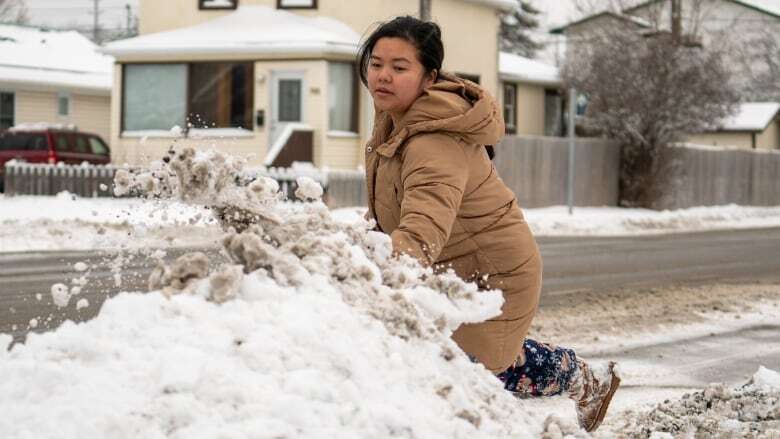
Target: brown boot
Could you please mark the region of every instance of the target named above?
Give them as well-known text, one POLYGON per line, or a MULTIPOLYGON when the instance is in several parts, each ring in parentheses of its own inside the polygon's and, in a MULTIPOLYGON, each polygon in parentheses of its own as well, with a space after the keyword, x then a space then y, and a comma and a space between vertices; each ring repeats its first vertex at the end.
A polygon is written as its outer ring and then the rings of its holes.
POLYGON ((579 372, 572 381, 569 391, 569 396, 575 401, 578 420, 580 427, 589 432, 596 430, 603 420, 612 398, 620 383, 620 378, 616 370, 615 362, 609 362, 606 368, 593 369, 585 362, 578 360, 579 372))

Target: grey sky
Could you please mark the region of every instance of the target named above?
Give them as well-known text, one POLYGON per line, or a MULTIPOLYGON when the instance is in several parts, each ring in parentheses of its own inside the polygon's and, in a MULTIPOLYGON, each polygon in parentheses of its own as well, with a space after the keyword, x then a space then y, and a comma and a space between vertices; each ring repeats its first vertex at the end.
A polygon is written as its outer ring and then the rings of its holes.
MULTIPOLYGON (((93 20, 93 0, 24 0, 30 13, 32 24, 49 26, 53 27, 92 26, 93 20)), ((101 27, 112 28, 124 27, 126 22, 126 4, 130 5, 134 15, 137 11, 138 0, 99 0, 101 13, 100 18, 101 27)))

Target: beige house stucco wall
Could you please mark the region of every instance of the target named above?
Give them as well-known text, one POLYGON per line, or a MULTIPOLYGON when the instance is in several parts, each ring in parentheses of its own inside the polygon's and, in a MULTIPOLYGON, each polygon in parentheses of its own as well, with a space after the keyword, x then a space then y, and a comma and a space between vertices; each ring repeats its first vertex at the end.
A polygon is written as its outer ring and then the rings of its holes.
POLYGON ((748 132, 724 132, 722 133, 703 133, 694 135, 689 137, 686 142, 689 143, 701 145, 716 146, 724 146, 748 149, 752 149, 752 134, 748 132))
POLYGON ((780 116, 778 116, 764 131, 757 136, 757 148, 764 149, 780 149, 780 116))
POLYGON ((517 83, 517 96, 516 100, 517 104, 516 112, 517 116, 516 126, 518 135, 545 136, 545 87, 541 85, 530 84, 526 83, 517 83))
POLYGON ((4 87, 3 91, 12 91, 15 95, 15 124, 45 122, 43 123, 75 124, 79 130, 100 135, 107 143, 110 138, 110 95, 90 95, 61 90, 70 97, 69 115, 65 116, 58 115, 58 99, 61 92, 25 90, 10 90, 4 87))
MULTIPOLYGON (((432 3, 432 17, 442 28, 445 55, 444 70, 479 75, 482 83, 494 96, 498 90, 498 44, 499 12, 491 6, 459 0, 439 0, 432 3)), ((318 0, 318 10, 285 10, 303 16, 326 16, 342 21, 360 35, 366 36, 378 22, 386 21, 400 15, 418 15, 419 0, 351 0, 318 0)), ((199 11, 197 0, 140 0, 139 15, 140 34, 152 33, 195 25, 233 12, 229 10, 199 11)), ((240 5, 260 5, 276 8, 276 0, 240 0, 240 5)))

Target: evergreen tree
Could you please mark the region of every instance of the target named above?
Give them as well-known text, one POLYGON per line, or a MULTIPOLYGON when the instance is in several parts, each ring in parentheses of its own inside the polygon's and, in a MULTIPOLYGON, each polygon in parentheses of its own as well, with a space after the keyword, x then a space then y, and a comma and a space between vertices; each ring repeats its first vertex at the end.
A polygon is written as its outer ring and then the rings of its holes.
POLYGON ((501 18, 500 41, 501 50, 517 54, 526 57, 533 58, 535 54, 542 46, 534 41, 529 34, 529 30, 538 28, 539 22, 536 16, 541 12, 533 7, 529 1, 521 0, 517 0, 517 6, 511 11, 504 14, 501 18))

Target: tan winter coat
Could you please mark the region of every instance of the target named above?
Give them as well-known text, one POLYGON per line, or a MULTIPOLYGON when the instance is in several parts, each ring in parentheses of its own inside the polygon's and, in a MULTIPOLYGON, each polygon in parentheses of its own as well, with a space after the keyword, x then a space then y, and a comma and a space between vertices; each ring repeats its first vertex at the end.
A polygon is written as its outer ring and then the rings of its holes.
POLYGON ((374 133, 366 148, 366 171, 370 217, 375 218, 379 229, 391 235, 394 250, 412 255, 425 265, 441 271, 451 267, 464 279, 477 282, 480 287, 502 289, 505 300, 501 315, 483 323, 462 325, 452 337, 466 353, 475 357, 493 372, 503 371, 521 355, 523 343, 538 305, 541 283, 541 261, 535 241, 518 206, 515 196, 501 181, 483 145, 496 145, 504 134, 504 123, 494 99, 477 85, 442 73, 438 81, 424 92, 412 105, 395 128, 389 114, 379 112, 376 117, 374 133))

